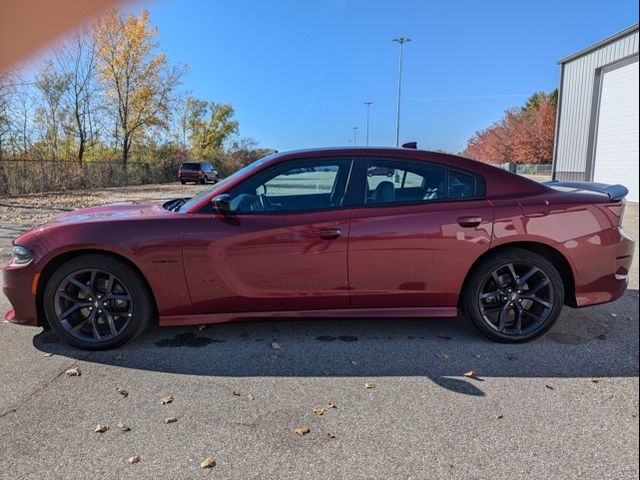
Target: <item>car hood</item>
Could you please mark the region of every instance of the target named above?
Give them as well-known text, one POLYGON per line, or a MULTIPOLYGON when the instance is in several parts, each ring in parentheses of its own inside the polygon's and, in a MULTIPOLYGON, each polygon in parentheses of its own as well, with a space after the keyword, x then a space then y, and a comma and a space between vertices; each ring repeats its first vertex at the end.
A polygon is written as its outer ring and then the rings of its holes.
POLYGON ((54 225, 105 221, 114 220, 119 220, 138 219, 161 216, 170 213, 159 205, 153 204, 142 204, 130 202, 131 203, 120 203, 91 207, 77 210, 63 214, 48 222, 43 226, 54 225))

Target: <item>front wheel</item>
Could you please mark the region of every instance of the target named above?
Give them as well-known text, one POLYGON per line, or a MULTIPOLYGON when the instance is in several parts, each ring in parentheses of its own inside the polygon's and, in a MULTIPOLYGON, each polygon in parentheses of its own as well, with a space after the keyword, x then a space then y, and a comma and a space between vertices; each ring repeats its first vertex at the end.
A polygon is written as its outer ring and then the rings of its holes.
POLYGON ((559 317, 564 301, 564 287, 561 276, 551 262, 539 254, 519 248, 508 248, 488 257, 480 262, 471 273, 462 296, 462 309, 479 331, 492 340, 508 343, 518 343, 528 341, 543 335, 552 327, 559 317))
POLYGON ((44 312, 51 328, 66 342, 76 347, 88 350, 102 350, 118 347, 131 340, 143 331, 150 320, 155 310, 151 295, 145 283, 136 270, 124 261, 105 254, 88 254, 71 259, 58 268, 47 281, 43 297, 44 312))

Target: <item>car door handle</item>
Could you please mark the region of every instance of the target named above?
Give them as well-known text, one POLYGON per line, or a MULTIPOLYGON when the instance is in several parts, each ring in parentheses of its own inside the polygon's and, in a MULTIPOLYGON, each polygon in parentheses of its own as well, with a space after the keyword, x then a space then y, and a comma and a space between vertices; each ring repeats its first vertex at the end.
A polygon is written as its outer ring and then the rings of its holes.
POLYGON ((463 216, 465 217, 459 217, 457 221, 460 226, 465 227, 475 227, 479 225, 482 221, 482 217, 469 217, 463 216))
POLYGON ((337 229, 321 229, 316 231, 317 236, 325 240, 331 240, 340 237, 341 233, 340 229, 335 228, 337 229))

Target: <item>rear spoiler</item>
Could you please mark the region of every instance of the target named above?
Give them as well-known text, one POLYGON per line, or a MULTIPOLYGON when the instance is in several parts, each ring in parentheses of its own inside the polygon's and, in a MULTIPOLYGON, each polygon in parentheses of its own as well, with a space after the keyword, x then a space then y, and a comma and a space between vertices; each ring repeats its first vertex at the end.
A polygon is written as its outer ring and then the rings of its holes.
POLYGON ((620 184, 610 185, 601 183, 583 182, 571 182, 549 181, 542 184, 552 188, 556 187, 569 188, 577 190, 590 191, 607 195, 611 201, 621 201, 629 192, 627 188, 620 184))

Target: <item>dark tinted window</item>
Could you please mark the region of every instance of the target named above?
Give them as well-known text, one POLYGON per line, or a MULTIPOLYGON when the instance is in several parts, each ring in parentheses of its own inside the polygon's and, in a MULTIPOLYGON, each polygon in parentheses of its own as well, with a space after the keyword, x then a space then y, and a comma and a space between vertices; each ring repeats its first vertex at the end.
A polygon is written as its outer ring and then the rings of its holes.
POLYGON ((454 199, 471 198, 476 197, 477 185, 476 177, 472 175, 453 170, 449 171, 447 198, 454 199))
POLYGON ((366 205, 416 203, 434 201, 478 198, 484 196, 484 182, 481 176, 448 168, 442 165, 431 164, 426 162, 383 159, 369 159, 367 166, 366 205))
POLYGON ((409 203, 446 199, 446 168, 426 163, 409 162, 381 159, 373 159, 368 162, 367 175, 367 189, 366 204, 409 203))
POLYGON ((183 163, 180 167, 184 170, 199 170, 200 166, 198 163, 183 163))

